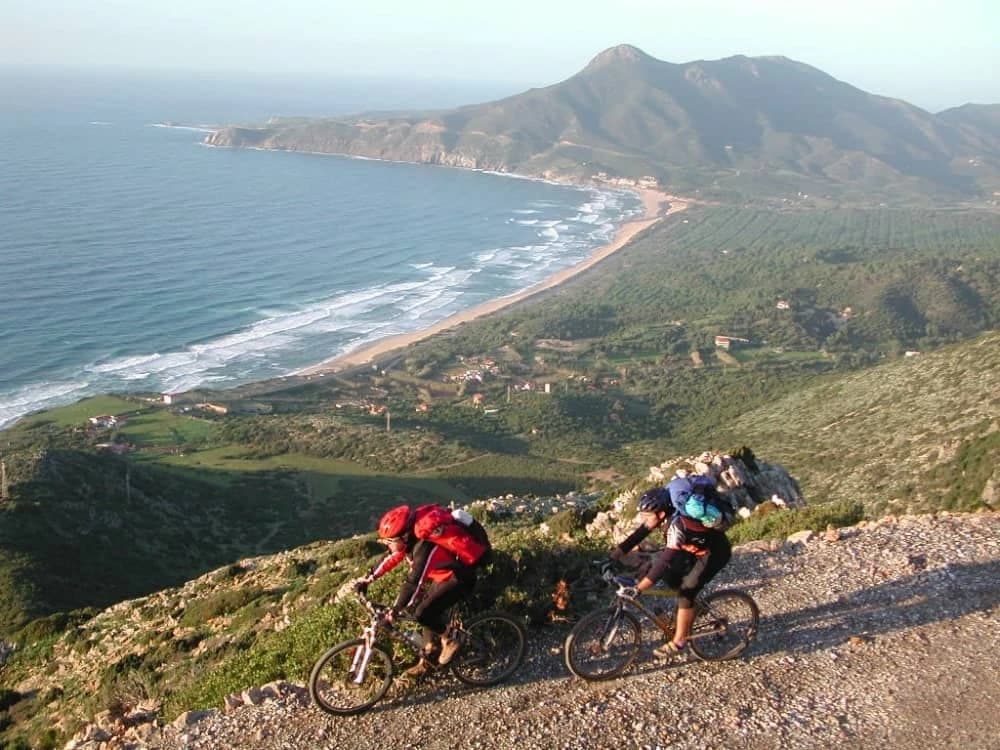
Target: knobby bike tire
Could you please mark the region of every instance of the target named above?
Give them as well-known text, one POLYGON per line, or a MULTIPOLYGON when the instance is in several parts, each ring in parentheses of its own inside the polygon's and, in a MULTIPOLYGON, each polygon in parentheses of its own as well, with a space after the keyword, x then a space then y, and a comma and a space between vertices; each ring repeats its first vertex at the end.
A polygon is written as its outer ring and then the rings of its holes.
POLYGON ((574 627, 564 643, 565 664, 573 674, 586 680, 597 681, 611 679, 619 676, 629 668, 638 656, 641 645, 641 627, 637 618, 629 612, 601 610, 585 615, 574 627), (605 646, 604 640, 613 632, 613 640, 605 646))
POLYGON ((472 686, 487 686, 496 684, 508 678, 519 668, 525 655, 527 639, 524 626, 511 616, 501 612, 489 611, 480 614, 465 622, 462 629, 465 641, 451 663, 451 671, 459 681, 472 686))
POLYGON ((759 609, 755 601, 747 593, 737 590, 719 590, 705 597, 703 601, 697 604, 697 610, 692 627, 692 639, 688 642, 694 654, 704 661, 720 661, 735 658, 744 652, 755 638, 759 621, 759 609))
POLYGON ((365 640, 355 639, 335 645, 321 656, 312 669, 309 680, 309 689, 312 700, 319 709, 334 715, 353 715, 367 710, 380 700, 387 692, 393 679, 393 664, 390 654, 381 647, 373 647, 364 682, 359 686, 352 681, 350 670, 356 648, 364 646, 365 640))

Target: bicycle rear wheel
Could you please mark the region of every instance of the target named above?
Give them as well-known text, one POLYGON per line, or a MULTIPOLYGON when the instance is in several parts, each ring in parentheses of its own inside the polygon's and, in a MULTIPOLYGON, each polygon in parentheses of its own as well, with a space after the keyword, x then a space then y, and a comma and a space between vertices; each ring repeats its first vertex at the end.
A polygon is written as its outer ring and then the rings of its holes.
POLYGON ((696 604, 697 610, 690 637, 689 645, 696 656, 705 661, 720 661, 734 658, 746 650, 756 635, 759 619, 759 609, 754 600, 745 592, 734 590, 720 590, 707 596, 696 604))
POLYGON ((473 618, 464 624, 461 631, 464 642, 451 663, 451 669, 456 678, 467 685, 486 686, 501 682, 515 672, 523 660, 526 648, 526 634, 523 626, 512 617, 500 612, 485 612, 473 618))
POLYGON ((371 656, 360 683, 352 672, 352 666, 357 649, 364 648, 365 641, 360 638, 338 644, 323 654, 313 667, 309 680, 310 694, 314 702, 321 710, 334 715, 351 715, 365 711, 381 699, 387 691, 393 679, 393 665, 390 655, 380 647, 372 647, 371 656))
POLYGON ((630 612, 601 610, 593 612, 583 617, 572 630, 564 644, 565 663, 573 674, 587 680, 597 681, 610 679, 621 675, 635 660, 639 653, 641 644, 641 629, 638 620, 630 612))

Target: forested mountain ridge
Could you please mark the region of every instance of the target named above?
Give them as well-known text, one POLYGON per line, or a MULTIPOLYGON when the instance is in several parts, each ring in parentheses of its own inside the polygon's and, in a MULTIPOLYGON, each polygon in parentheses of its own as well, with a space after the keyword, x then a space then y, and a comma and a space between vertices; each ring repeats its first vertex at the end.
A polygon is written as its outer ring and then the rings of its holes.
POLYGON ((782 57, 735 57, 678 64, 658 60, 627 44, 601 52, 586 68, 565 81, 492 102, 443 111, 387 114, 330 119, 277 119, 260 128, 226 127, 206 137, 210 145, 323 152, 578 179, 607 175, 634 178, 649 176, 679 192, 698 189, 719 197, 828 193, 851 195, 859 189, 895 200, 904 195, 989 196, 1000 187, 1000 130, 990 108, 957 108, 937 116, 900 100, 869 94, 808 65, 782 57))

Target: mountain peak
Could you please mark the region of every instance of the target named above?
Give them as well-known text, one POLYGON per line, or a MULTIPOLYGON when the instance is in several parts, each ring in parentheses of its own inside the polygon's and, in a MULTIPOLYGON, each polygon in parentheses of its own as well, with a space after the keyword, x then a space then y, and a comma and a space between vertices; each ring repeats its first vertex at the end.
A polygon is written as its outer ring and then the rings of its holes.
POLYGON ((629 44, 621 44, 605 50, 593 58, 588 65, 586 69, 592 69, 610 64, 621 63, 633 64, 647 62, 652 62, 656 59, 634 46, 629 44))

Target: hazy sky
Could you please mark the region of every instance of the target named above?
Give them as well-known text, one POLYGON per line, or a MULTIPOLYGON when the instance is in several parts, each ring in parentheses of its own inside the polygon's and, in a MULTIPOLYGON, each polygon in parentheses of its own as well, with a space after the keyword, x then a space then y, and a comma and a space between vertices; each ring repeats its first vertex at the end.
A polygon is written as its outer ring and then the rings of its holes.
POLYGON ((54 65, 324 74, 511 82, 511 94, 524 87, 549 85, 571 76, 601 50, 619 43, 632 43, 657 58, 675 63, 737 55, 781 54, 812 65, 867 91, 902 98, 932 111, 970 101, 1000 104, 1000 0, 641 0, 501 0, 491 3, 478 0, 61 0, 0 0, 0 65, 54 65))

